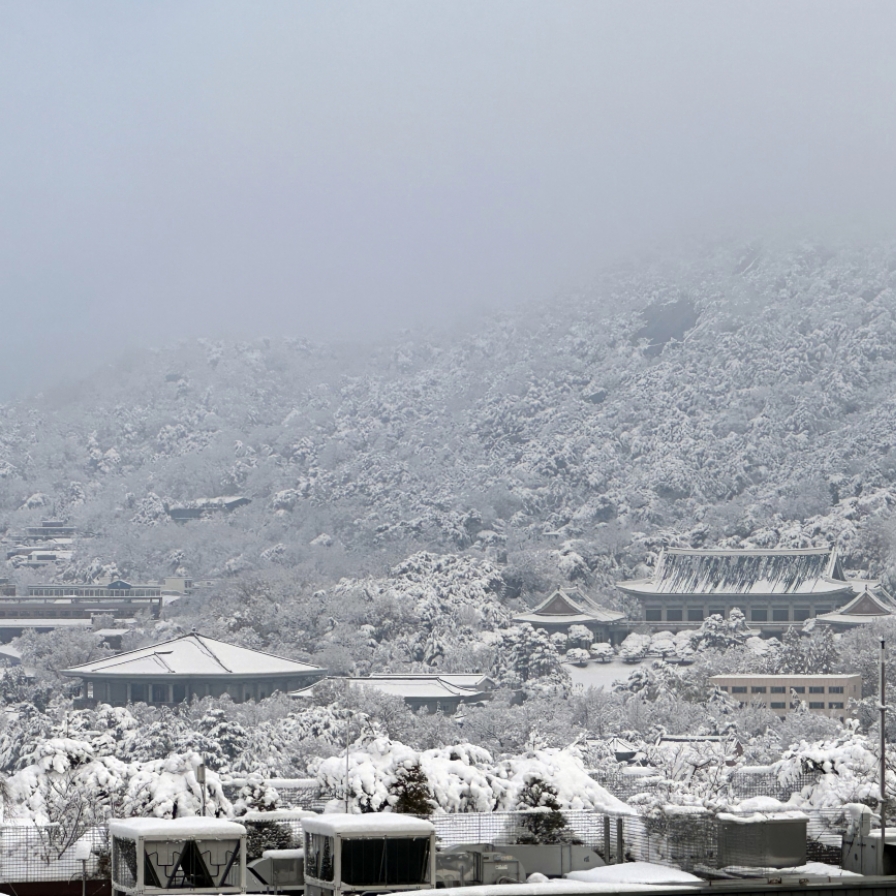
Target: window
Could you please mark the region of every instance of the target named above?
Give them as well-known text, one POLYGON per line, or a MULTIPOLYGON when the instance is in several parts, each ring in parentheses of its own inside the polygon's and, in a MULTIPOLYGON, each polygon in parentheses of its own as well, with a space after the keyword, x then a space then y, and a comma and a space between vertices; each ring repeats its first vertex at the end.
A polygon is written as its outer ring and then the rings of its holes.
POLYGON ((683 613, 682 609, 678 608, 668 608, 666 613, 666 617, 667 621, 676 622, 682 621, 683 617, 683 613))
POLYGON ((332 881, 334 872, 334 838, 322 834, 306 832, 305 837, 305 874, 319 880, 332 881))
POLYGON ((825 690, 824 686, 809 686, 809 694, 824 694, 825 690))
POLYGON ((830 686, 827 691, 831 694, 844 694, 844 686, 830 686))
POLYGON ((767 692, 767 688, 764 686, 752 686, 751 693, 756 694, 764 694, 767 692))
POLYGON ((709 615, 717 615, 725 617, 725 609, 722 607, 714 607, 709 609, 709 615))
POLYGON ((786 693, 786 688, 783 686, 770 686, 770 692, 774 694, 782 694, 786 693))
POLYGON ((769 704, 771 709, 786 709, 786 702, 781 702, 773 701, 769 704))
POLYGON ((700 608, 689 608, 687 612, 687 618, 689 622, 702 622, 704 618, 703 610, 700 608))
POLYGON ((829 702, 828 707, 830 709, 844 709, 844 702, 829 702))
POLYGON ((646 621, 655 622, 661 621, 662 617, 661 609, 657 608, 646 608, 645 615, 646 621))
POLYGON ((798 622, 805 621, 811 616, 810 611, 808 607, 798 607, 794 609, 794 614, 793 619, 798 622))
POLYGON ((732 693, 747 693, 747 686, 733 686, 731 689, 732 693))
POLYGON ((768 619, 768 610, 765 608, 752 608, 750 619, 754 622, 766 622, 768 619))
POLYGON ((820 702, 816 701, 809 701, 809 709, 824 709, 825 705, 823 701, 820 702))
POLYGON ((360 886, 408 885, 426 883, 430 861, 430 838, 383 838, 347 839, 343 838, 341 846, 341 875, 343 883, 360 886))
POLYGON ((135 703, 140 702, 147 702, 147 686, 141 683, 139 684, 131 684, 130 688, 131 696, 131 702, 135 703))
POLYGON ((804 694, 805 692, 805 687, 803 686, 794 686, 791 690, 796 693, 800 694, 804 694))
POLYGON ((88 681, 86 689, 87 693, 86 695, 88 699, 92 699, 94 696, 94 684, 92 681, 88 681))
POLYGON ((774 608, 772 617, 773 621, 778 622, 784 622, 789 621, 789 608, 774 608))
POLYGON ((830 613, 832 608, 830 606, 823 605, 815 607, 815 616, 823 615, 827 613, 830 613))
POLYGON ((186 701, 186 688, 185 684, 174 684, 172 687, 172 702, 179 703, 186 701))
POLYGON ((168 702, 168 688, 167 684, 153 684, 151 687, 151 701, 154 703, 164 703, 168 702))
POLYGON ((723 686, 719 686, 721 691, 728 692, 729 689, 728 686, 722 685, 723 686))

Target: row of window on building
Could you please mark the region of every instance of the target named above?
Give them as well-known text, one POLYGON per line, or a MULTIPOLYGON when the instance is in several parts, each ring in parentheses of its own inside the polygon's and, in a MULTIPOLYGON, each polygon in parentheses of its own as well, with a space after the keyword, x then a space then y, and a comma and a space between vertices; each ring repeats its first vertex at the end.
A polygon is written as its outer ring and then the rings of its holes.
MULTIPOLYGON (((750 622, 804 622, 813 616, 818 616, 833 611, 830 605, 813 607, 800 607, 793 608, 785 607, 749 607, 748 618, 750 622)), ((725 607, 646 607, 644 619, 648 622, 701 622, 709 616, 716 615, 725 617, 727 613, 725 607)))
MULTIPOLYGON (((779 693, 786 693, 790 691, 801 694, 806 693, 806 686, 794 686, 788 687, 781 685, 774 685, 770 686, 760 685, 755 685, 750 687, 750 693, 754 694, 779 693)), ((844 694, 844 687, 832 685, 826 688, 822 685, 808 686, 808 692, 811 694, 844 694)), ((740 686, 731 686, 730 693, 747 693, 748 689, 744 684, 740 686)), ((729 686, 723 685, 719 688, 727 693, 729 690, 729 686)))

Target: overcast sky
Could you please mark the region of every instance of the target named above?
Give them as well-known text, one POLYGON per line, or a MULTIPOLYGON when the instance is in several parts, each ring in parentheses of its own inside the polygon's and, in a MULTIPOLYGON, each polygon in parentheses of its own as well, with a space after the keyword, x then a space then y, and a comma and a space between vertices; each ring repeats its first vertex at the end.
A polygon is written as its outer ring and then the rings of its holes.
POLYGON ((362 2, 40 2, 0 2, 0 400, 88 371, 136 344, 165 344, 183 336, 291 335, 355 339, 554 295, 592 277, 609 258, 682 234, 732 227, 751 233, 791 224, 884 222, 896 206, 896 2, 747 2, 362 2))

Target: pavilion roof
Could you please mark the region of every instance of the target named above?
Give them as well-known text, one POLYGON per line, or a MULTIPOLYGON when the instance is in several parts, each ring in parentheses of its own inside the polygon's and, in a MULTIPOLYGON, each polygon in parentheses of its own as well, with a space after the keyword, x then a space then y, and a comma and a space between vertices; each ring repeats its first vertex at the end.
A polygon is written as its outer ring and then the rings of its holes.
POLYGON ((851 584, 844 575, 835 551, 824 548, 793 550, 700 550, 666 549, 660 555, 652 576, 642 579, 617 583, 621 590, 636 595, 656 594, 749 595, 846 595, 852 592, 851 584))
POLYGON ((624 613, 601 606, 579 591, 572 592, 564 589, 557 589, 536 607, 513 617, 515 622, 527 622, 535 626, 547 624, 560 624, 565 625, 616 622, 626 617, 624 613))

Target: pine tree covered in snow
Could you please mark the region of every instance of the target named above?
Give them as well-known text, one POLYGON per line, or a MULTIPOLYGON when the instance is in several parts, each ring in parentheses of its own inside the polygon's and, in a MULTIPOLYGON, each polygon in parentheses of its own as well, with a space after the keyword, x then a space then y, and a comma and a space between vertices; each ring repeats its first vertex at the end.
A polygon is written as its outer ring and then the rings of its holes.
POLYGON ((391 795, 395 798, 392 807, 394 812, 424 816, 431 815, 433 808, 431 793, 428 781, 418 761, 408 766, 402 766, 397 769, 394 782, 391 787, 391 795))
POLYGON ((556 788, 536 775, 528 775, 518 795, 518 807, 526 813, 520 823, 524 830, 519 836, 519 843, 550 844, 571 841, 573 837, 559 803, 556 788))

